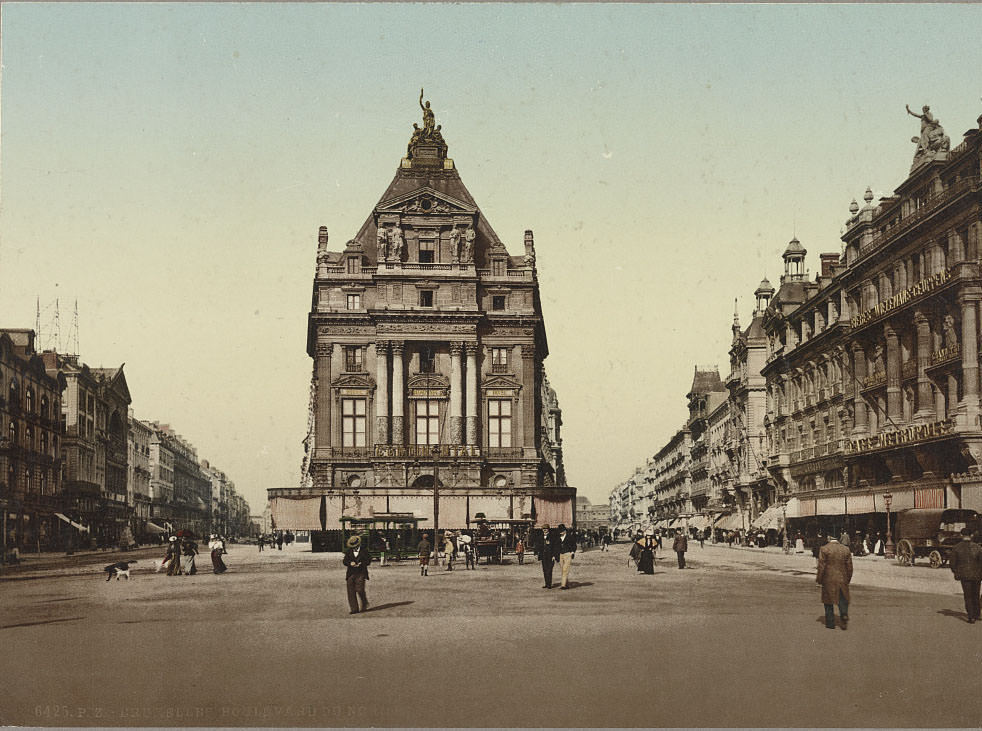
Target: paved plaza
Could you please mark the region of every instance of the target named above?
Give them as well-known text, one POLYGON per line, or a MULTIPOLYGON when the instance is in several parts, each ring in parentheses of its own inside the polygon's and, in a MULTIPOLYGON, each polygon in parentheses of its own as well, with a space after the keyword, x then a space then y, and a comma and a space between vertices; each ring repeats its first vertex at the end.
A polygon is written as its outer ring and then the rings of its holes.
POLYGON ((2 671, 0 722, 19 725, 124 726, 954 726, 977 725, 982 709, 977 687, 982 630, 966 623, 960 591, 947 569, 904 568, 881 559, 856 559, 849 630, 826 630, 811 556, 693 544, 687 571, 676 569, 674 553, 659 552, 655 576, 639 575, 628 563, 626 544, 576 554, 570 591, 544 590, 538 563, 481 566, 475 571, 434 569, 423 579, 411 562, 371 569, 369 613, 348 615, 339 554, 312 554, 301 548, 259 553, 254 546, 232 546, 227 575, 214 576, 205 557, 197 577, 154 575, 145 549, 130 581, 105 582, 101 570, 110 555, 27 560, 25 567, 0 575, 2 671))

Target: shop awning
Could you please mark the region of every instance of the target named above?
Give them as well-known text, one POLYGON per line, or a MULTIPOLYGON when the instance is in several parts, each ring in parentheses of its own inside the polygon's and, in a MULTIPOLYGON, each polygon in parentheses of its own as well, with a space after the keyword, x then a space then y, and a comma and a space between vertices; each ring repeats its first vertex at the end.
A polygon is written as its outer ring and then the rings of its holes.
POLYGON ((166 529, 152 522, 147 521, 147 530, 151 533, 160 534, 164 534, 168 532, 166 529))
POLYGON ((715 527, 724 530, 739 530, 745 528, 744 517, 741 513, 736 512, 724 516, 716 522, 715 527))
POLYGON ((703 530, 711 525, 709 517, 702 515, 696 515, 689 519, 688 524, 689 528, 694 528, 698 530, 703 530))
POLYGON ((54 513, 58 518, 74 527, 75 528, 81 531, 85 532, 89 531, 87 527, 69 519, 68 517, 60 513, 54 513))
POLYGON ((776 505, 771 505, 750 524, 754 528, 764 530, 779 530, 781 525, 782 509, 776 505))

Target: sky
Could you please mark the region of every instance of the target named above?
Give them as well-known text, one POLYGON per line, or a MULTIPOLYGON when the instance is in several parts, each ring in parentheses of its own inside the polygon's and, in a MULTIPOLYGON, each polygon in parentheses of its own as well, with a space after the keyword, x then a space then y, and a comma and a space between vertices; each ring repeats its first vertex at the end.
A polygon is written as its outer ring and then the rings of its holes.
POLYGON ((255 513, 262 512, 266 488, 298 485, 312 364, 304 349, 319 225, 328 226, 333 250, 355 234, 393 177, 419 114, 419 88, 424 87, 463 181, 512 254, 521 254, 524 229, 534 229, 540 287, 550 352, 545 369, 561 400, 567 481, 596 504, 683 425, 694 365, 717 365, 726 378, 734 303, 745 326, 754 307, 753 291, 765 275, 776 285, 782 271, 781 252, 796 234, 814 274, 821 252, 839 252, 850 200, 890 194, 908 174, 920 123, 903 110, 929 104, 955 145, 982 113, 982 7, 975 5, 296 4, 4 3, 0 32, 0 327, 34 327, 38 299, 43 310, 40 346, 53 344, 52 303, 59 300, 63 346, 78 302, 79 354, 90 366, 124 366, 136 417, 170 424, 234 481, 255 513))

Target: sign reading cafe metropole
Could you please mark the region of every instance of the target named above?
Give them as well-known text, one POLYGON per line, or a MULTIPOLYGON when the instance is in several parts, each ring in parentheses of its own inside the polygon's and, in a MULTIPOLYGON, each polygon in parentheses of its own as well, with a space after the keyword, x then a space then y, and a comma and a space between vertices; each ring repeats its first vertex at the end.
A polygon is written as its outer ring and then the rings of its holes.
POLYGON ((912 286, 898 293, 867 310, 854 316, 849 323, 853 328, 863 325, 896 308, 906 304, 913 299, 936 289, 949 281, 952 277, 953 270, 949 268, 941 271, 916 283, 912 286))
POLYGON ((950 419, 931 423, 914 425, 901 429, 877 434, 873 436, 849 441, 845 449, 845 453, 859 453, 909 444, 948 435, 952 432, 953 425, 950 419))

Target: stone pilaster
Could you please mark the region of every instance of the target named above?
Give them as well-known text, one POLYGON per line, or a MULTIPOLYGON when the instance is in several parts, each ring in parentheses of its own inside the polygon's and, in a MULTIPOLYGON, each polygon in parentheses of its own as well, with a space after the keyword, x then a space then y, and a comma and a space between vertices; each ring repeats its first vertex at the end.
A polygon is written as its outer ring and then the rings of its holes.
POLYGON ((892 422, 891 426, 899 426, 903 419, 903 402, 900 383, 901 377, 901 354, 899 344, 899 336, 892 326, 888 324, 884 328, 884 334, 886 342, 886 361, 885 365, 887 380, 887 410, 888 422, 892 422))
POLYGON ((523 438, 523 448, 535 448, 535 438, 538 427, 535 418, 535 400, 536 396, 535 379, 535 345, 522 345, 522 389, 521 393, 522 403, 523 438))
POLYGON ((316 345, 316 359, 315 364, 316 382, 315 435, 315 454, 329 454, 332 446, 331 420, 332 414, 332 396, 331 391, 332 369, 332 353, 333 345, 329 343, 321 343, 316 345))
POLYGON ((854 399, 853 436, 865 435, 868 431, 867 408, 861 392, 866 374, 866 362, 864 350, 859 343, 853 343, 852 347, 853 359, 853 377, 855 394, 854 399))
POLYGON ((917 387, 917 393, 918 407, 914 417, 918 421, 928 422, 935 420, 935 406, 933 398, 931 382, 926 372, 930 364, 932 341, 930 322, 924 313, 918 311, 913 315, 916 328, 917 387))
POLYGON ((961 346, 962 384, 963 397, 959 405, 959 413, 967 420, 963 423, 967 426, 977 426, 979 413, 979 381, 978 316, 979 295, 974 294, 970 296, 962 295, 960 299, 962 318, 961 346))
POLYGON ((478 418, 479 414, 478 403, 478 377, 477 354, 478 344, 469 342, 466 346, 466 444, 473 446, 478 445, 478 418))
POLYGON ((463 397, 462 361, 463 343, 453 341, 450 345, 451 367, 450 390, 450 408, 449 421, 450 431, 449 436, 451 444, 459 445, 463 443, 462 395, 463 397))
POLYGON ((405 390, 404 379, 404 342, 391 342, 392 360, 392 391, 391 414, 392 444, 401 445, 405 443, 404 415, 405 390))
POLYGON ((388 360, 389 342, 379 340, 376 344, 377 381, 376 413, 377 417, 376 444, 389 444, 389 405, 388 382, 388 360))

